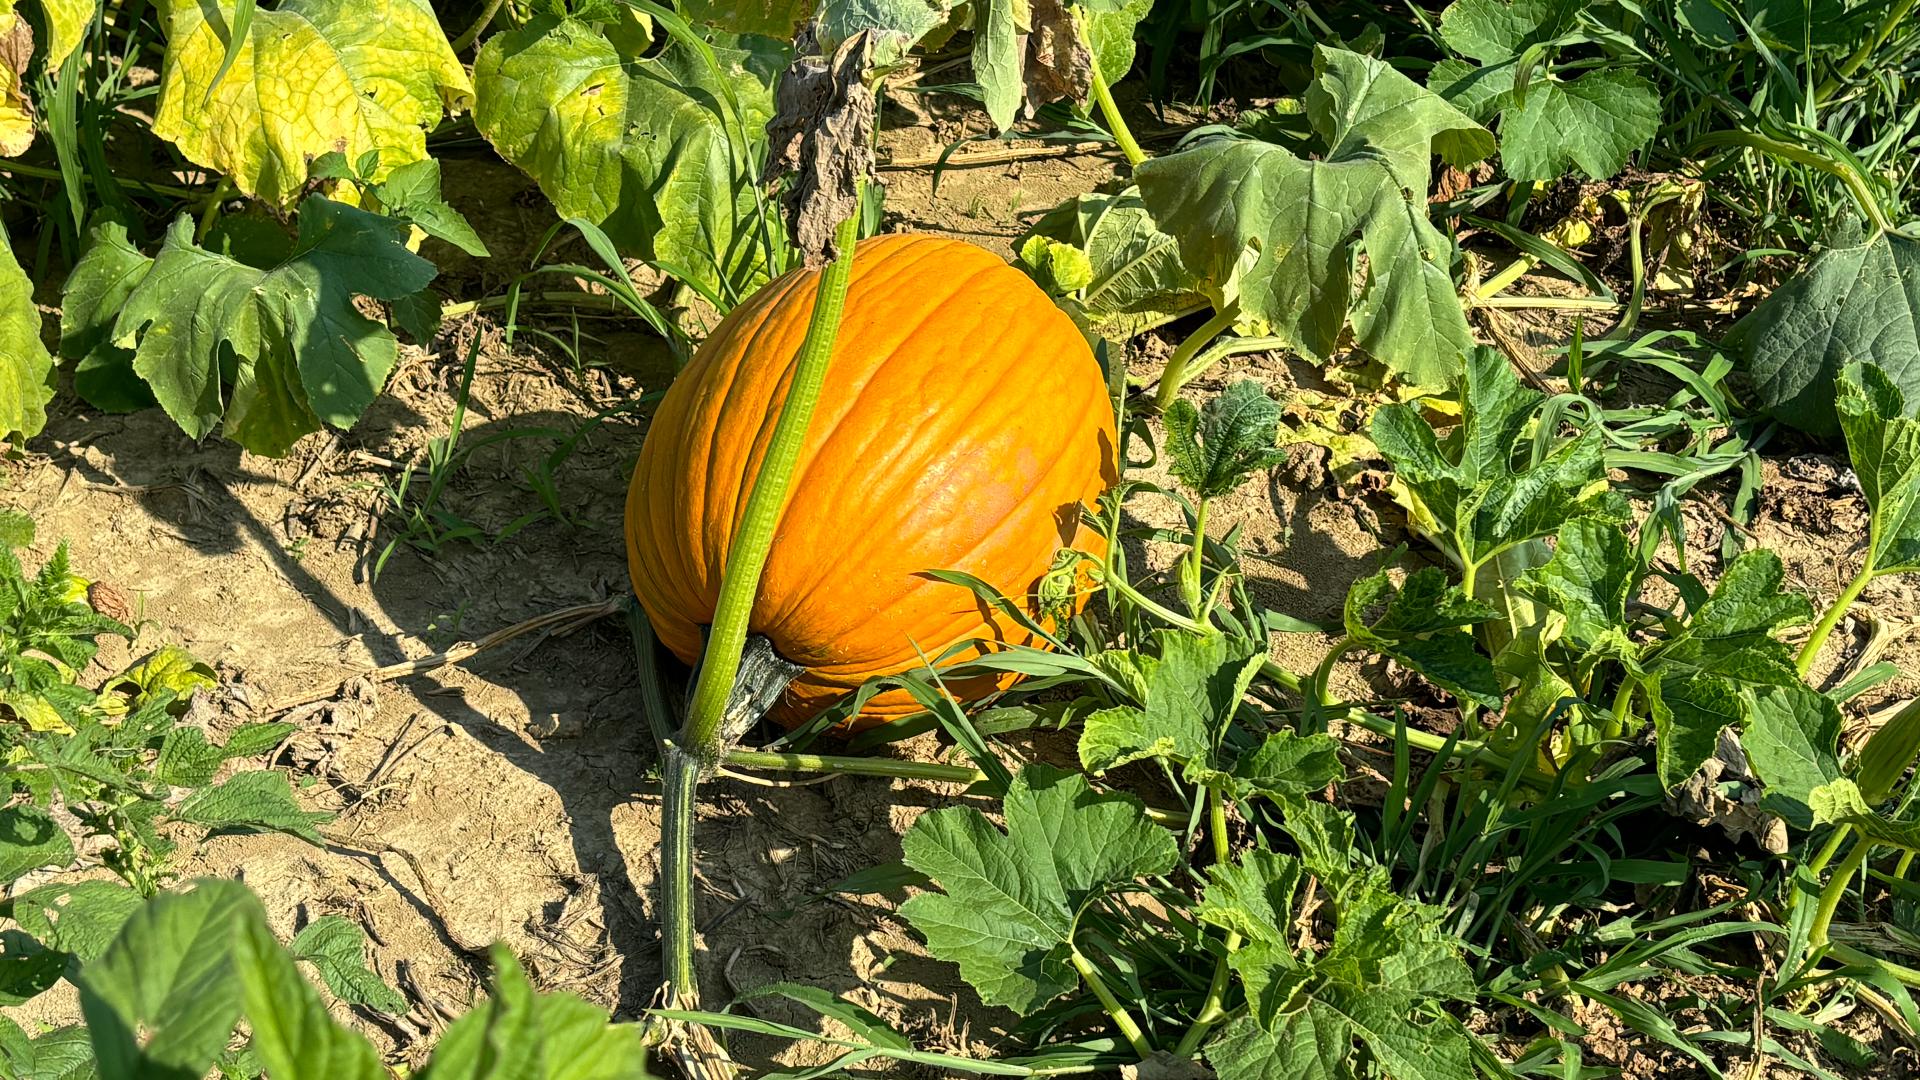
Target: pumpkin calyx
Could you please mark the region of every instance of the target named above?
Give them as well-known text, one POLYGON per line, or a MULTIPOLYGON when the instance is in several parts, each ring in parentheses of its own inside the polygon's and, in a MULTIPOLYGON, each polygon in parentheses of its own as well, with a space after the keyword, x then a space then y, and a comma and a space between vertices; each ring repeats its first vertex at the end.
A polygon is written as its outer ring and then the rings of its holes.
POLYGON ((807 668, 782 657, 766 635, 754 633, 747 636, 736 677, 722 719, 722 745, 731 747, 776 704, 788 687, 807 668))

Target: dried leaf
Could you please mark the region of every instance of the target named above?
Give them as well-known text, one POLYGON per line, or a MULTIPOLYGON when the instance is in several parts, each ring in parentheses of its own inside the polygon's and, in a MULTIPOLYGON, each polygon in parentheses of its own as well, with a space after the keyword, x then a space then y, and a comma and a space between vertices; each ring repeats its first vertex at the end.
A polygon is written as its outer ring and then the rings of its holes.
POLYGON ((1085 40, 1077 31, 1072 17, 1061 0, 1031 0, 1031 30, 1024 36, 1027 61, 1025 75, 1027 110, 1029 117, 1043 105, 1062 98, 1083 102, 1091 92, 1092 55, 1085 40))
MULTIPOLYGON (((817 268, 835 257, 834 234, 840 224, 859 212, 859 184, 872 176, 876 102, 865 80, 873 49, 871 36, 863 31, 847 39, 827 58, 808 56, 795 62, 782 76, 775 93, 776 115, 767 128, 772 151, 771 177, 790 174, 783 197, 789 230, 806 266, 817 268)), ((811 53, 810 31, 796 42, 796 54, 811 53)))
POLYGON ((25 95, 22 78, 34 51, 34 40, 31 27, 18 13, 9 12, 0 18, 0 157, 13 157, 25 152, 34 140, 34 110, 31 102, 25 95))

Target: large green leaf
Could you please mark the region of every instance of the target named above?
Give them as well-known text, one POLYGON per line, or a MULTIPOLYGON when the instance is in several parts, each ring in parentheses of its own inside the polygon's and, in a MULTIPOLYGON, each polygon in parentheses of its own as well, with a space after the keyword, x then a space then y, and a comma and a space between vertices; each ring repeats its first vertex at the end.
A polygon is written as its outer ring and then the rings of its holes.
POLYGON ((1490 658, 1480 651, 1469 627, 1495 619, 1496 610, 1466 595, 1461 586, 1450 584, 1443 569, 1427 566, 1410 574, 1397 588, 1384 570, 1353 582, 1344 607, 1345 628, 1351 642, 1389 657, 1461 699, 1488 708, 1500 707, 1501 683, 1490 658))
POLYGON ((63 292, 60 349, 63 358, 77 362, 74 389, 89 403, 108 412, 129 412, 156 404, 154 395, 133 369, 133 351, 113 343, 113 329, 119 313, 154 261, 138 251, 129 238, 124 225, 116 221, 104 221, 90 228, 84 253, 67 278, 63 292))
POLYGON ((1208 304, 1200 282, 1184 268, 1175 239, 1158 229, 1134 187, 1115 194, 1087 193, 1062 203, 1036 221, 1031 234, 1070 245, 1086 253, 1093 276, 1077 295, 1096 333, 1120 343, 1208 304))
POLYGON ((1639 73, 1612 66, 1567 79, 1533 65, 1526 86, 1515 85, 1529 52, 1544 48, 1569 29, 1591 0, 1456 0, 1442 15, 1441 36, 1450 48, 1481 63, 1480 67, 1450 58, 1434 66, 1427 86, 1484 123, 1500 117, 1500 153, 1506 173, 1516 179, 1543 181, 1557 180, 1572 165, 1598 180, 1612 177, 1624 167, 1631 154, 1649 144, 1661 126, 1661 101, 1658 89, 1639 73))
POLYGON ((161 894, 132 915, 108 949, 83 969, 80 976, 81 1004, 103 1076, 190 1080, 204 1076, 215 1057, 226 1044, 242 1009, 242 989, 233 969, 235 942, 243 920, 261 917, 258 900, 238 882, 202 880, 187 892, 161 894))
POLYGON ((1767 297, 1733 327, 1726 341, 1743 355, 1753 380, 1755 404, 1796 428, 1828 436, 1837 432, 1836 385, 1840 372, 1851 363, 1875 362, 1909 399, 1920 397, 1920 237, 1876 230, 1863 237, 1856 231, 1836 237, 1805 269, 1767 297))
MULTIPOLYGON (((845 40, 860 32, 868 32, 873 45, 872 63, 877 66, 896 63, 920 40, 948 21, 951 16, 952 0, 824 0, 817 14, 816 26, 823 51, 829 56, 845 40)), ((716 0, 697 0, 702 5, 712 5, 716 0)), ((762 0, 770 4, 778 4, 783 0, 762 0)), ((784 39, 792 34, 775 34, 784 39)))
POLYGON ((1843 372, 1838 382, 1837 411, 1852 466, 1871 511, 1868 558, 1876 574, 1920 571, 1920 420, 1908 415, 1905 396, 1880 367, 1869 363, 1843 372))
POLYGON ((1770 688, 1790 688, 1803 685, 1793 663, 1792 652, 1774 636, 1775 632, 1812 621, 1812 607, 1804 596, 1782 591, 1785 571, 1777 554, 1757 550, 1744 553, 1729 564, 1709 599, 1678 634, 1657 648, 1643 661, 1647 674, 1642 680, 1656 731, 1656 771, 1663 785, 1670 789, 1691 775, 1714 753, 1720 731, 1725 728, 1745 729, 1753 712, 1755 696, 1770 688))
POLYGON ((543 16, 487 40, 475 59, 475 125, 501 155, 534 178, 562 216, 599 224, 617 244, 713 293, 746 292, 764 275, 766 257, 747 155, 760 155, 772 97, 752 54, 715 46, 718 76, 695 51, 676 41, 657 57, 630 63, 595 27, 577 20, 543 16), (741 132, 752 133, 753 145, 740 148, 741 132))
POLYGON ((53 393, 53 360, 40 338, 40 315, 33 299, 33 285, 15 258, 4 230, 0 230, 0 436, 30 437, 39 433, 45 425, 45 408, 53 393))
POLYGON ((569 993, 536 993, 510 951, 497 945, 491 953, 495 968, 488 998, 452 1025, 439 1042, 420 1080, 645 1080, 647 1052, 641 1029, 633 1024, 610 1024, 605 1010, 569 993))
POLYGON ((178 218, 148 273, 129 295, 114 326, 114 343, 135 349, 134 366, 169 415, 192 437, 202 437, 224 418, 224 434, 250 451, 276 457, 323 422, 343 429, 353 424, 382 388, 396 358, 393 333, 355 308, 356 295, 397 302, 422 291, 434 276, 434 266, 406 249, 406 224, 313 195, 301 203, 299 239, 287 260, 264 271, 195 246, 191 218, 178 218))
POLYGON ((1004 802, 1005 833, 972 806, 934 810, 919 818, 903 840, 904 861, 946 890, 913 896, 900 912, 926 937, 932 955, 959 964, 962 975, 988 1003, 1026 1013, 1075 987, 1078 980, 1070 961, 1078 913, 1092 900, 1143 875, 1167 873, 1179 858, 1173 835, 1148 820, 1140 803, 1128 796, 1096 796, 1082 775, 1030 764, 1017 774, 1004 802))
POLYGON ((1317 160, 1301 157, 1280 145, 1224 136, 1142 164, 1136 172, 1143 200, 1160 228, 1180 239, 1182 262, 1212 290, 1316 359, 1333 354, 1350 314, 1358 346, 1418 384, 1442 385, 1454 380, 1472 340, 1451 277, 1451 244, 1428 218, 1426 197, 1433 153, 1455 164, 1467 164, 1493 152, 1493 137, 1472 119, 1379 60, 1322 46, 1316 50, 1316 79, 1305 96, 1309 121, 1326 150, 1317 160), (1356 299, 1351 263, 1356 247, 1367 254, 1368 277, 1356 299))
POLYGON ((352 161, 377 151, 376 181, 394 167, 426 157, 425 136, 447 112, 469 106, 474 90, 427 0, 285 0, 277 8, 256 10, 230 67, 215 81, 227 58, 228 27, 234 25, 235 0, 180 0, 169 5, 168 44, 153 129, 195 163, 224 172, 241 191, 281 206, 295 201, 307 179, 309 161, 336 150, 352 161))

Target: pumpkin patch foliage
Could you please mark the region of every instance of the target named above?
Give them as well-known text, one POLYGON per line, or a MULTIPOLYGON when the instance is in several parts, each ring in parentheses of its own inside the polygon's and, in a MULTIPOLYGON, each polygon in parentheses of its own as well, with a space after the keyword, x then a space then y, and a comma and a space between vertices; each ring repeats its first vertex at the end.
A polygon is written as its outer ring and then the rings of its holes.
POLYGON ((1117 1076, 1130 1080, 1544 1080, 1906 1077, 1920 1036, 1920 609, 1920 4, 1912 0, 1418 0, 0 0, 0 1076, 0 1080, 623 1080, 642 1077, 1117 1076))

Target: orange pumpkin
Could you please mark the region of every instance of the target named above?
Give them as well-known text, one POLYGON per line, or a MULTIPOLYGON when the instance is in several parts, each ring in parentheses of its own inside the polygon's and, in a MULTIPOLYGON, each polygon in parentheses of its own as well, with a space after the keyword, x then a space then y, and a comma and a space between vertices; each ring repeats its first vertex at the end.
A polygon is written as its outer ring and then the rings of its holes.
MULTIPOLYGON (((1104 538, 1081 525, 1081 511, 1117 480, 1114 418, 1098 364, 1075 325, 1025 276, 986 250, 950 239, 898 234, 864 241, 856 251, 845 314, 752 612, 749 632, 766 636, 779 656, 803 668, 770 715, 791 727, 873 677, 914 669, 959 642, 1030 642, 1018 624, 980 603, 970 590, 924 576, 926 570, 963 570, 1028 603, 1060 547, 1104 554, 1104 538)), ((633 587, 658 635, 683 662, 696 661, 716 603, 731 540, 780 411, 814 304, 818 274, 798 270, 775 281, 726 316, 669 389, 652 420, 630 488, 624 523, 633 587)), ((894 690, 871 700, 852 726, 860 728, 919 711, 909 694, 894 690)), ((1009 677, 949 681, 949 690, 975 699, 1014 681, 1009 677)))

